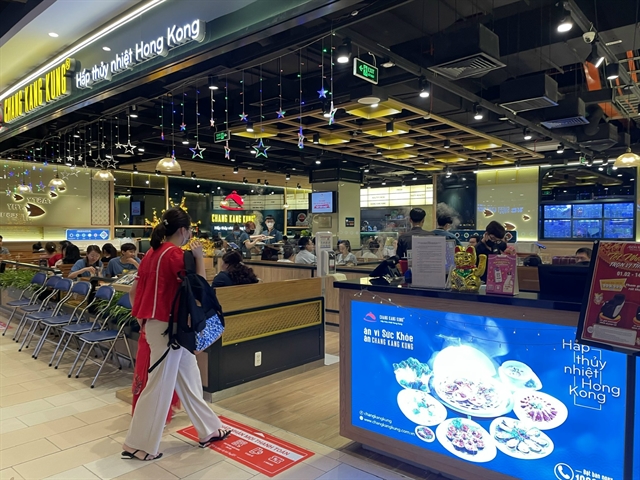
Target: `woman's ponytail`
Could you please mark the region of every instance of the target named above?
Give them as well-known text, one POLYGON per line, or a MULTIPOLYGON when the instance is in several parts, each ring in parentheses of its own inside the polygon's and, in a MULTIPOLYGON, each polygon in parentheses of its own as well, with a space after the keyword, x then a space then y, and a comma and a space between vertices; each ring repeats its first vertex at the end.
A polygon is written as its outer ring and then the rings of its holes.
POLYGON ((157 225, 155 226, 152 232, 150 239, 150 244, 153 249, 158 249, 161 245, 166 235, 166 227, 162 221, 157 225))
POLYGON ((178 207, 174 207, 166 210, 157 226, 153 229, 150 240, 150 244, 153 249, 158 249, 166 238, 172 235, 181 228, 190 228, 191 224, 191 220, 189 215, 185 211, 178 207))

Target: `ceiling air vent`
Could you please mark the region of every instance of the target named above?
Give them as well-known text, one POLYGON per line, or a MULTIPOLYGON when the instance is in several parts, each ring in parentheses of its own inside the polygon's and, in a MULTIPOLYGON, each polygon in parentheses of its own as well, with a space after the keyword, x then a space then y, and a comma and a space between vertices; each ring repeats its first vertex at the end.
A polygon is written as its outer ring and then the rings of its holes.
POLYGON ((533 76, 520 78, 500 84, 500 105, 505 108, 515 113, 557 106, 558 99, 557 82, 547 75, 537 75, 533 76))
POLYGON ((583 100, 579 98, 573 98, 573 99, 561 101, 557 107, 553 107, 542 110, 542 117, 540 124, 550 129, 566 128, 589 124, 586 118, 585 104, 583 100))
POLYGON ((428 68, 434 72, 454 80, 462 78, 482 76, 493 70, 506 67, 499 59, 499 37, 481 24, 471 26, 451 31, 435 36, 433 43, 434 55, 433 59, 434 65, 428 68))
POLYGON ((616 128, 613 124, 605 123, 601 123, 598 130, 594 135, 588 135, 583 132, 578 133, 576 142, 582 147, 588 148, 595 151, 602 152, 618 144, 618 133, 616 128))

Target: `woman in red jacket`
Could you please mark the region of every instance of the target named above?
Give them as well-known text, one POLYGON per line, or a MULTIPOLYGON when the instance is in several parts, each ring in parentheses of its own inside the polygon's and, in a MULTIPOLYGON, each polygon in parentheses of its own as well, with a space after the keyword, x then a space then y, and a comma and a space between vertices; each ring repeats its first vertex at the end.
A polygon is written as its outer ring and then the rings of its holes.
MULTIPOLYGON (((198 433, 201 447, 208 447, 212 442, 225 439, 230 433, 204 400, 201 378, 195 355, 183 348, 169 349, 167 356, 149 375, 148 381, 138 400, 121 455, 123 459, 154 460, 163 456, 158 451, 174 389, 177 393, 185 410, 198 433)), ((163 335, 167 330, 171 305, 179 287, 178 273, 185 268, 182 246, 191 240, 191 219, 185 211, 177 207, 166 210, 160 222, 153 230, 150 241, 152 249, 146 254, 139 267, 137 279, 132 286, 130 296, 133 307, 132 314, 142 325, 150 348, 150 363, 154 365, 167 350, 167 336, 163 335)), ((202 244, 194 239, 191 243, 191 250, 195 259, 197 273, 205 278, 202 244)))

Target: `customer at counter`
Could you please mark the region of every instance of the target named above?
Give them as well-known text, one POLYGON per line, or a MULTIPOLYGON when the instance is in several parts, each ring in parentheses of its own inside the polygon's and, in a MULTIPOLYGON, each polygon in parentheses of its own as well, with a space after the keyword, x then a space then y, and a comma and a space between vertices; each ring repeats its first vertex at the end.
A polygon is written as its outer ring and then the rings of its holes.
POLYGON ((290 259, 294 256, 294 250, 292 246, 290 245, 285 245, 283 248, 283 258, 278 260, 277 261, 277 262, 284 263, 292 263, 294 262, 290 259))
POLYGON ((238 251, 232 250, 223 255, 219 273, 214 278, 211 286, 215 288, 220 287, 239 285, 258 283, 259 281, 253 270, 242 262, 242 257, 238 251))
POLYGON ((113 259, 118 258, 118 254, 117 250, 112 243, 105 243, 102 248, 102 256, 101 260, 103 264, 107 264, 113 259))
POLYGON ((265 219, 265 224, 267 228, 266 232, 263 234, 267 237, 274 237, 272 238, 265 238, 264 241, 265 244, 271 244, 278 243, 282 242, 283 238, 283 234, 275 228, 275 220, 273 216, 267 215, 265 219))
POLYGON ((407 252, 412 249, 412 238, 414 235, 423 236, 431 236, 435 233, 423 230, 424 221, 427 213, 421 208, 412 208, 409 214, 410 222, 412 227, 410 231, 399 236, 396 254, 399 258, 407 258, 407 252))
POLYGON ((106 277, 116 277, 120 275, 130 273, 137 270, 139 266, 139 260, 136 255, 137 251, 136 245, 132 243, 125 243, 121 245, 121 253, 120 257, 111 259, 108 264, 106 270, 106 277))
POLYGON ((468 245, 470 246, 477 247, 477 246, 481 240, 481 238, 479 235, 475 234, 470 237, 469 238, 468 245))
POLYGON ((3 241, 3 238, 0 234, 0 255, 9 255, 10 253, 9 249, 5 247, 2 245, 3 241))
MULTIPOLYGON (((68 278, 73 279, 80 277, 91 277, 100 275, 103 267, 101 260, 101 250, 99 246, 95 245, 88 245, 86 252, 86 257, 77 261, 71 269, 68 278)), ((69 250, 70 246, 66 249, 69 250)))
MULTIPOLYGON (((506 230, 503 225, 496 221, 491 221, 487 226, 481 241, 476 247, 476 252, 479 260, 479 255, 487 255, 501 254, 506 250, 507 246, 506 242, 503 240, 506 234, 506 230)), ((481 276, 482 282, 486 282, 487 275, 487 271, 481 276)))
POLYGON ((457 237, 453 233, 449 231, 453 225, 453 219, 450 215, 444 214, 438 214, 437 218, 437 222, 438 226, 432 233, 438 236, 445 236, 447 239, 451 239, 455 241, 457 246, 461 246, 461 243, 457 237))
POLYGON ((312 253, 314 249, 314 245, 310 237, 301 237, 298 243, 299 251, 295 258, 295 264, 315 264, 317 260, 316 255, 312 253))
POLYGON ((339 253, 336 259, 336 265, 357 265, 357 259, 353 253, 351 252, 351 248, 349 240, 343 240, 338 243, 339 253))
POLYGON ((576 252, 577 261, 576 265, 585 266, 589 266, 591 261, 592 253, 592 249, 588 248, 579 248, 576 252))

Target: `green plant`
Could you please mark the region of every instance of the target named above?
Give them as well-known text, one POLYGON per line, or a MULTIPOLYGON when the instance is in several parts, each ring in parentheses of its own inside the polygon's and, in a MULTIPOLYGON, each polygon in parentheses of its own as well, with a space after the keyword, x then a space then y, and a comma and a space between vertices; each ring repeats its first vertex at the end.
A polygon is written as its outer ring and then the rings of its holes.
MULTIPOLYGON (((123 292, 116 292, 104 316, 109 316, 112 322, 116 323, 119 328, 123 323, 132 321, 131 310, 118 305, 118 302, 125 293, 123 292)), ((95 304, 96 311, 102 311, 106 307, 108 302, 105 300, 98 300, 95 304)))
POLYGON ((6 288, 11 287, 19 290, 23 290, 29 287, 35 287, 38 285, 32 285, 31 281, 36 272, 35 270, 27 269, 8 269, 0 275, 0 288, 6 288))

